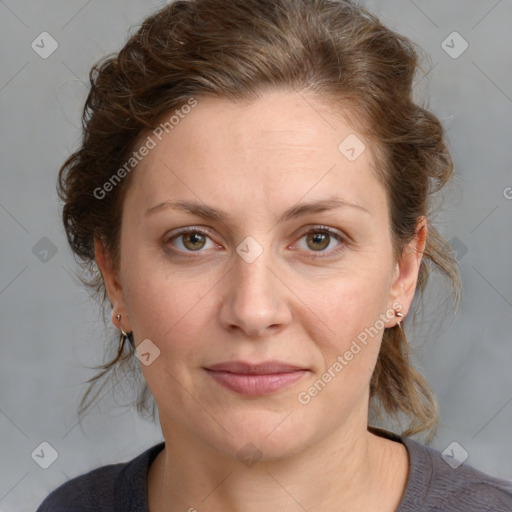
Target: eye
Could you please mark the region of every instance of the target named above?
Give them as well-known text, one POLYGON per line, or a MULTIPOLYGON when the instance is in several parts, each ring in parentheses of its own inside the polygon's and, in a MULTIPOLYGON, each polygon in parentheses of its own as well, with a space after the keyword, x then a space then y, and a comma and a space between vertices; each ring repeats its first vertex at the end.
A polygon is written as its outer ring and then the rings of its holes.
MULTIPOLYGON (((345 240, 343 236, 334 230, 324 226, 319 226, 309 230, 303 234, 300 240, 305 239, 306 248, 298 247, 309 252, 329 253, 327 254, 330 255, 343 249, 345 240), (338 248, 326 251, 333 241, 335 239, 338 243, 338 248)), ((322 254, 321 256, 312 256, 315 257, 326 257, 322 254)))
MULTIPOLYGON (((302 235, 298 241, 305 240, 305 247, 299 245, 299 249, 309 252, 324 253, 328 253, 312 257, 326 257, 343 249, 345 244, 345 238, 341 234, 334 230, 325 226, 318 226, 308 230, 302 235), (332 244, 334 240, 338 242, 337 248, 327 250, 332 244)), ((165 239, 165 245, 171 245, 177 252, 192 253, 198 253, 202 251, 217 246, 211 239, 209 232, 198 228, 185 228, 180 231, 174 233, 165 239), (210 247, 208 247, 208 241, 210 241, 210 247)))
POLYGON ((213 244, 207 232, 196 228, 191 229, 190 228, 178 232, 166 239, 166 244, 170 244, 183 252, 200 252, 207 244, 208 239, 213 244), (176 242, 181 241, 177 245, 173 242, 176 242))

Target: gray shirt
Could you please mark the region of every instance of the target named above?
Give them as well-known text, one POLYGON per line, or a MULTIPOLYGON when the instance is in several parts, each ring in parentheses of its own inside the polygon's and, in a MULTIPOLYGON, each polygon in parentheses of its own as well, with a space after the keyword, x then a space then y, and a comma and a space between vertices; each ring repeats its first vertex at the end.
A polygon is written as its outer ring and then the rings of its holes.
MULTIPOLYGON (((441 453, 414 440, 384 430, 371 427, 372 432, 404 444, 409 452, 410 468, 406 489, 396 512, 512 512, 512 482, 496 478, 483 473, 464 463, 460 465, 450 459, 453 452, 448 453, 448 460, 451 464, 445 461, 441 453)), ((148 469, 155 457, 165 447, 163 442, 150 448, 129 462, 104 466, 68 481, 52 492, 35 512, 148 512, 147 497, 147 479, 148 469)))

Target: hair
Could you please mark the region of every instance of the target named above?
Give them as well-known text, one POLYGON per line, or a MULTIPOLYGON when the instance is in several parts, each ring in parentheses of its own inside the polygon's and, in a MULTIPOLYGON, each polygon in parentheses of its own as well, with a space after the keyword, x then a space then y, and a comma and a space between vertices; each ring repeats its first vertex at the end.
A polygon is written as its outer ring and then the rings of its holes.
MULTIPOLYGON (((158 126, 164 116, 190 102, 191 98, 210 96, 242 101, 256 99, 265 91, 281 89, 311 94, 342 111, 344 106, 354 114, 351 119, 368 139, 377 162, 376 171, 387 191, 393 244, 398 255, 415 236, 418 220, 424 215, 429 221, 426 244, 419 272, 417 294, 422 295, 431 269, 438 269, 458 297, 460 286, 457 267, 452 250, 430 223, 432 199, 451 177, 453 167, 441 123, 432 113, 418 105, 413 98, 413 80, 418 67, 418 55, 412 42, 384 26, 376 16, 346 0, 176 0, 146 19, 117 55, 105 57, 90 70, 90 90, 83 111, 83 138, 81 147, 66 160, 59 172, 58 193, 63 203, 62 216, 69 244, 85 272, 81 281, 101 298, 104 314, 107 309, 107 297, 103 278, 95 263, 95 239, 102 241, 116 268, 119 264, 119 247, 123 200, 134 172, 119 174, 121 166, 133 156, 133 151, 148 132, 158 126), (112 184, 106 200, 97 193, 108 181, 112 184), (115 174, 123 179, 112 183, 115 174)), ((438 406, 433 392, 426 380, 414 369, 409 358, 407 340, 403 328, 385 328, 380 352, 370 384, 370 409, 395 418, 404 414, 408 422, 403 436, 436 429, 438 422, 438 406)), ((89 386, 80 404, 80 415, 94 403, 105 383, 104 377, 123 368, 133 368, 134 343, 126 344, 122 335, 112 343, 114 357, 97 369, 102 370, 88 381, 89 386)), ((136 403, 139 413, 150 413, 155 419, 155 403, 143 381, 136 403)))

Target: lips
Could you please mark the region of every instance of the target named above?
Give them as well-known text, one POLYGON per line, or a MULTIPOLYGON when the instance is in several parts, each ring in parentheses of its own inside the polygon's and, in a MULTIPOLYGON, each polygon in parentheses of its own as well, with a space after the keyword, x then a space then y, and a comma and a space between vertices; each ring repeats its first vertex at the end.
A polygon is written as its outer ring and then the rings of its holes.
POLYGON ((226 372, 241 374, 249 374, 253 375, 264 374, 268 374, 285 373, 297 371, 306 369, 293 365, 277 361, 268 361, 257 364, 253 364, 241 361, 231 361, 214 365, 207 368, 208 370, 226 372))
POLYGON ((268 361, 256 364, 253 364, 241 361, 231 361, 218 364, 205 368, 207 372, 217 383, 230 390, 243 395, 258 396, 270 394, 289 386, 303 377, 310 371, 294 365, 277 361, 268 361))

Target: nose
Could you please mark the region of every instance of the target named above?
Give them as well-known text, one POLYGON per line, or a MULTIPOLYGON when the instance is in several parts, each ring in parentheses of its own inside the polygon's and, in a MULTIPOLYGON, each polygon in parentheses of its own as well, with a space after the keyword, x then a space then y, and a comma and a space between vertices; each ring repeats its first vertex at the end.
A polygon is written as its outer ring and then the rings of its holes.
POLYGON ((229 274, 220 311, 220 319, 223 326, 230 331, 240 331, 245 337, 256 338, 271 334, 275 334, 280 331, 291 322, 292 314, 290 307, 290 300, 292 293, 286 285, 272 261, 270 254, 270 249, 265 248, 262 254, 254 261, 250 263, 237 255, 234 263, 234 267, 229 274))

